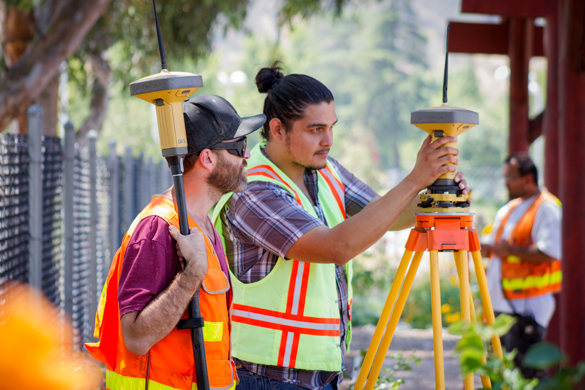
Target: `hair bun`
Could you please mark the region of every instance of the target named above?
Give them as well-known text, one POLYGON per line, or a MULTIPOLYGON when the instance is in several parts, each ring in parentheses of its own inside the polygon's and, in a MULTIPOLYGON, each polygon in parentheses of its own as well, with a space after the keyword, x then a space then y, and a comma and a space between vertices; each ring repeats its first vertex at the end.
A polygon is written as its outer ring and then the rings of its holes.
POLYGON ((255 78, 255 82, 260 93, 266 93, 273 87, 276 82, 284 76, 283 69, 280 65, 280 61, 275 61, 271 68, 262 68, 257 74, 255 78))

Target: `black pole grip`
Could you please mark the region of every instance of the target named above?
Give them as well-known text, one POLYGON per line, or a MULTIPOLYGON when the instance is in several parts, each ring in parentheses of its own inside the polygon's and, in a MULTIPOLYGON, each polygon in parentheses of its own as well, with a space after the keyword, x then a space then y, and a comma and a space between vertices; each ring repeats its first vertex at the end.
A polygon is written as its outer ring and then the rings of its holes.
MULTIPOLYGON (((179 218, 179 222, 181 234, 185 235, 189 234, 188 214, 187 212, 185 195, 184 190, 183 177, 182 156, 169 156, 167 158, 173 177, 173 181, 175 196, 179 218)), ((201 327, 190 328, 197 381, 197 386, 198 390, 210 390, 206 363, 205 348, 202 329, 201 327)), ((188 306, 188 315, 190 320, 203 321, 200 310, 199 301, 199 294, 197 292, 188 306)))

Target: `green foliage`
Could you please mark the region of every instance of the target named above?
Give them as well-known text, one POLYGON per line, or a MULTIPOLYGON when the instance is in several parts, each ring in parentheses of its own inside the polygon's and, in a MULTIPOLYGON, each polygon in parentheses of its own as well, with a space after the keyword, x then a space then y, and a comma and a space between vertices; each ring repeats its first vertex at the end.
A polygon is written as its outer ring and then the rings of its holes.
POLYGON ((523 363, 531 367, 542 370, 559 364, 562 360, 562 354, 560 350, 553 345, 549 343, 540 343, 531 348, 531 352, 524 357, 523 363))
POLYGON ((552 344, 544 342, 535 345, 530 348, 523 360, 524 365, 538 369, 547 369, 553 367, 559 367, 556 374, 551 378, 541 380, 535 388, 535 390, 570 390, 579 384, 583 384, 583 379, 585 376, 585 362, 580 362, 574 367, 566 366, 566 360, 559 348, 552 344))
POLYGON ((17 7, 23 10, 24 11, 31 11, 42 3, 42 0, 4 0, 7 8, 13 7, 17 7))
POLYGON ((486 344, 493 336, 500 336, 508 332, 516 320, 512 317, 504 314, 499 316, 493 326, 488 326, 480 322, 472 323, 461 321, 451 325, 449 328, 450 333, 463 336, 456 346, 456 351, 459 355, 463 376, 476 372, 482 375, 488 375, 492 383, 492 388, 496 390, 507 388, 510 390, 533 390, 538 382, 537 379, 529 380, 524 378, 521 373, 519 368, 515 367, 513 361, 516 352, 504 352, 502 360, 497 358, 491 353, 485 363, 482 360, 485 354, 486 344))
POLYGON ((333 24, 325 17, 315 17, 303 28, 297 27, 292 35, 293 44, 284 62, 296 73, 306 73, 320 80, 331 89, 334 94, 339 121, 336 130, 342 140, 337 150, 342 154, 359 144, 364 145, 368 155, 382 167, 402 167, 402 154, 403 141, 415 140, 418 147, 424 137, 410 125, 410 113, 414 107, 427 107, 431 90, 434 86, 427 76, 428 66, 426 62, 426 39, 420 32, 417 16, 408 0, 396 0, 369 4, 367 8, 347 10, 337 23, 333 24))
MULTIPOLYGON (((413 351, 411 355, 406 359, 401 353, 396 353, 390 357, 396 361, 392 368, 382 368, 381 372, 377 379, 374 389, 378 390, 387 389, 395 390, 405 383, 403 379, 399 379, 395 378, 397 372, 402 371, 408 371, 412 369, 411 362, 420 367, 421 359, 415 356, 415 351, 413 351)), ((362 349, 360 353, 362 357, 362 362, 368 350, 362 349)), ((355 384, 351 384, 349 388, 353 389, 355 384)))
MULTIPOLYGON (((554 377, 540 380, 524 378, 519 368, 514 365, 515 350, 503 353, 503 359, 497 358, 487 344, 493 336, 501 336, 507 333, 516 320, 512 317, 502 313, 491 327, 480 323, 470 323, 461 321, 453 324, 448 328, 450 333, 463 336, 456 346, 456 351, 460 358, 463 376, 472 373, 489 376, 494 390, 506 389, 513 390, 571 390, 576 384, 581 384, 585 375, 585 363, 581 362, 575 367, 560 367, 554 377), (482 362, 486 348, 488 352, 487 361, 482 362)), ((566 360, 559 349, 553 344, 542 342, 531 347, 523 359, 523 365, 540 370, 544 370, 561 365, 566 360)))
POLYGON ((357 257, 353 263, 353 275, 352 282, 354 294, 354 303, 352 307, 352 321, 353 325, 376 324, 383 309, 386 294, 388 293, 395 276, 396 270, 390 266, 389 260, 382 250, 376 247, 373 251, 363 253, 357 257))

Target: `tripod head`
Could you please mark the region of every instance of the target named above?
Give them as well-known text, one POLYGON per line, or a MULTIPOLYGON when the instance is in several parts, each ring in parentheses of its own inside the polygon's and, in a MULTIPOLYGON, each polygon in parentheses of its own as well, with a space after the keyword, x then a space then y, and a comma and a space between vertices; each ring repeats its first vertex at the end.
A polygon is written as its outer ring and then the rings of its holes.
MULTIPOLYGON (((447 105, 448 59, 448 45, 449 25, 447 31, 447 46, 445 60, 445 67, 443 93, 443 105, 411 112, 411 123, 431 135, 433 141, 441 137, 448 136, 456 137, 479 123, 479 114, 475 112, 461 108, 451 107, 447 105)), ((418 206, 422 208, 422 212, 465 212, 469 206, 467 202, 468 196, 463 194, 454 181, 457 172, 450 172, 442 175, 420 196, 421 202, 418 206)), ((445 144, 445 146, 457 148, 457 142, 445 144)))

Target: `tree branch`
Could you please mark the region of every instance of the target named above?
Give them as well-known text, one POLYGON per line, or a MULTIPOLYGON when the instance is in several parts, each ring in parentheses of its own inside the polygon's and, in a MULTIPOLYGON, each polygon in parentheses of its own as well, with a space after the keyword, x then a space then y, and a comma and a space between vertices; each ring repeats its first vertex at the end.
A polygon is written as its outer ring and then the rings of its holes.
POLYGON ((531 120, 529 121, 528 134, 528 142, 530 146, 541 134, 542 136, 543 123, 544 111, 537 116, 531 120))
POLYGON ((85 144, 86 140, 85 136, 89 130, 93 129, 100 132, 104 121, 106 117, 109 100, 109 96, 108 92, 112 78, 112 71, 107 61, 102 58, 101 53, 88 53, 87 57, 92 67, 92 71, 94 78, 92 88, 92 97, 89 116, 76 135, 76 140, 81 144, 85 144))
POLYGON ((65 60, 67 56, 75 51, 84 37, 107 7, 111 0, 70 0, 68 4, 63 6, 46 34, 29 46, 24 54, 14 66, 0 76, 0 129, 4 129, 7 125, 18 113, 21 107, 27 107, 44 89, 54 75, 58 72, 60 63, 65 60))

